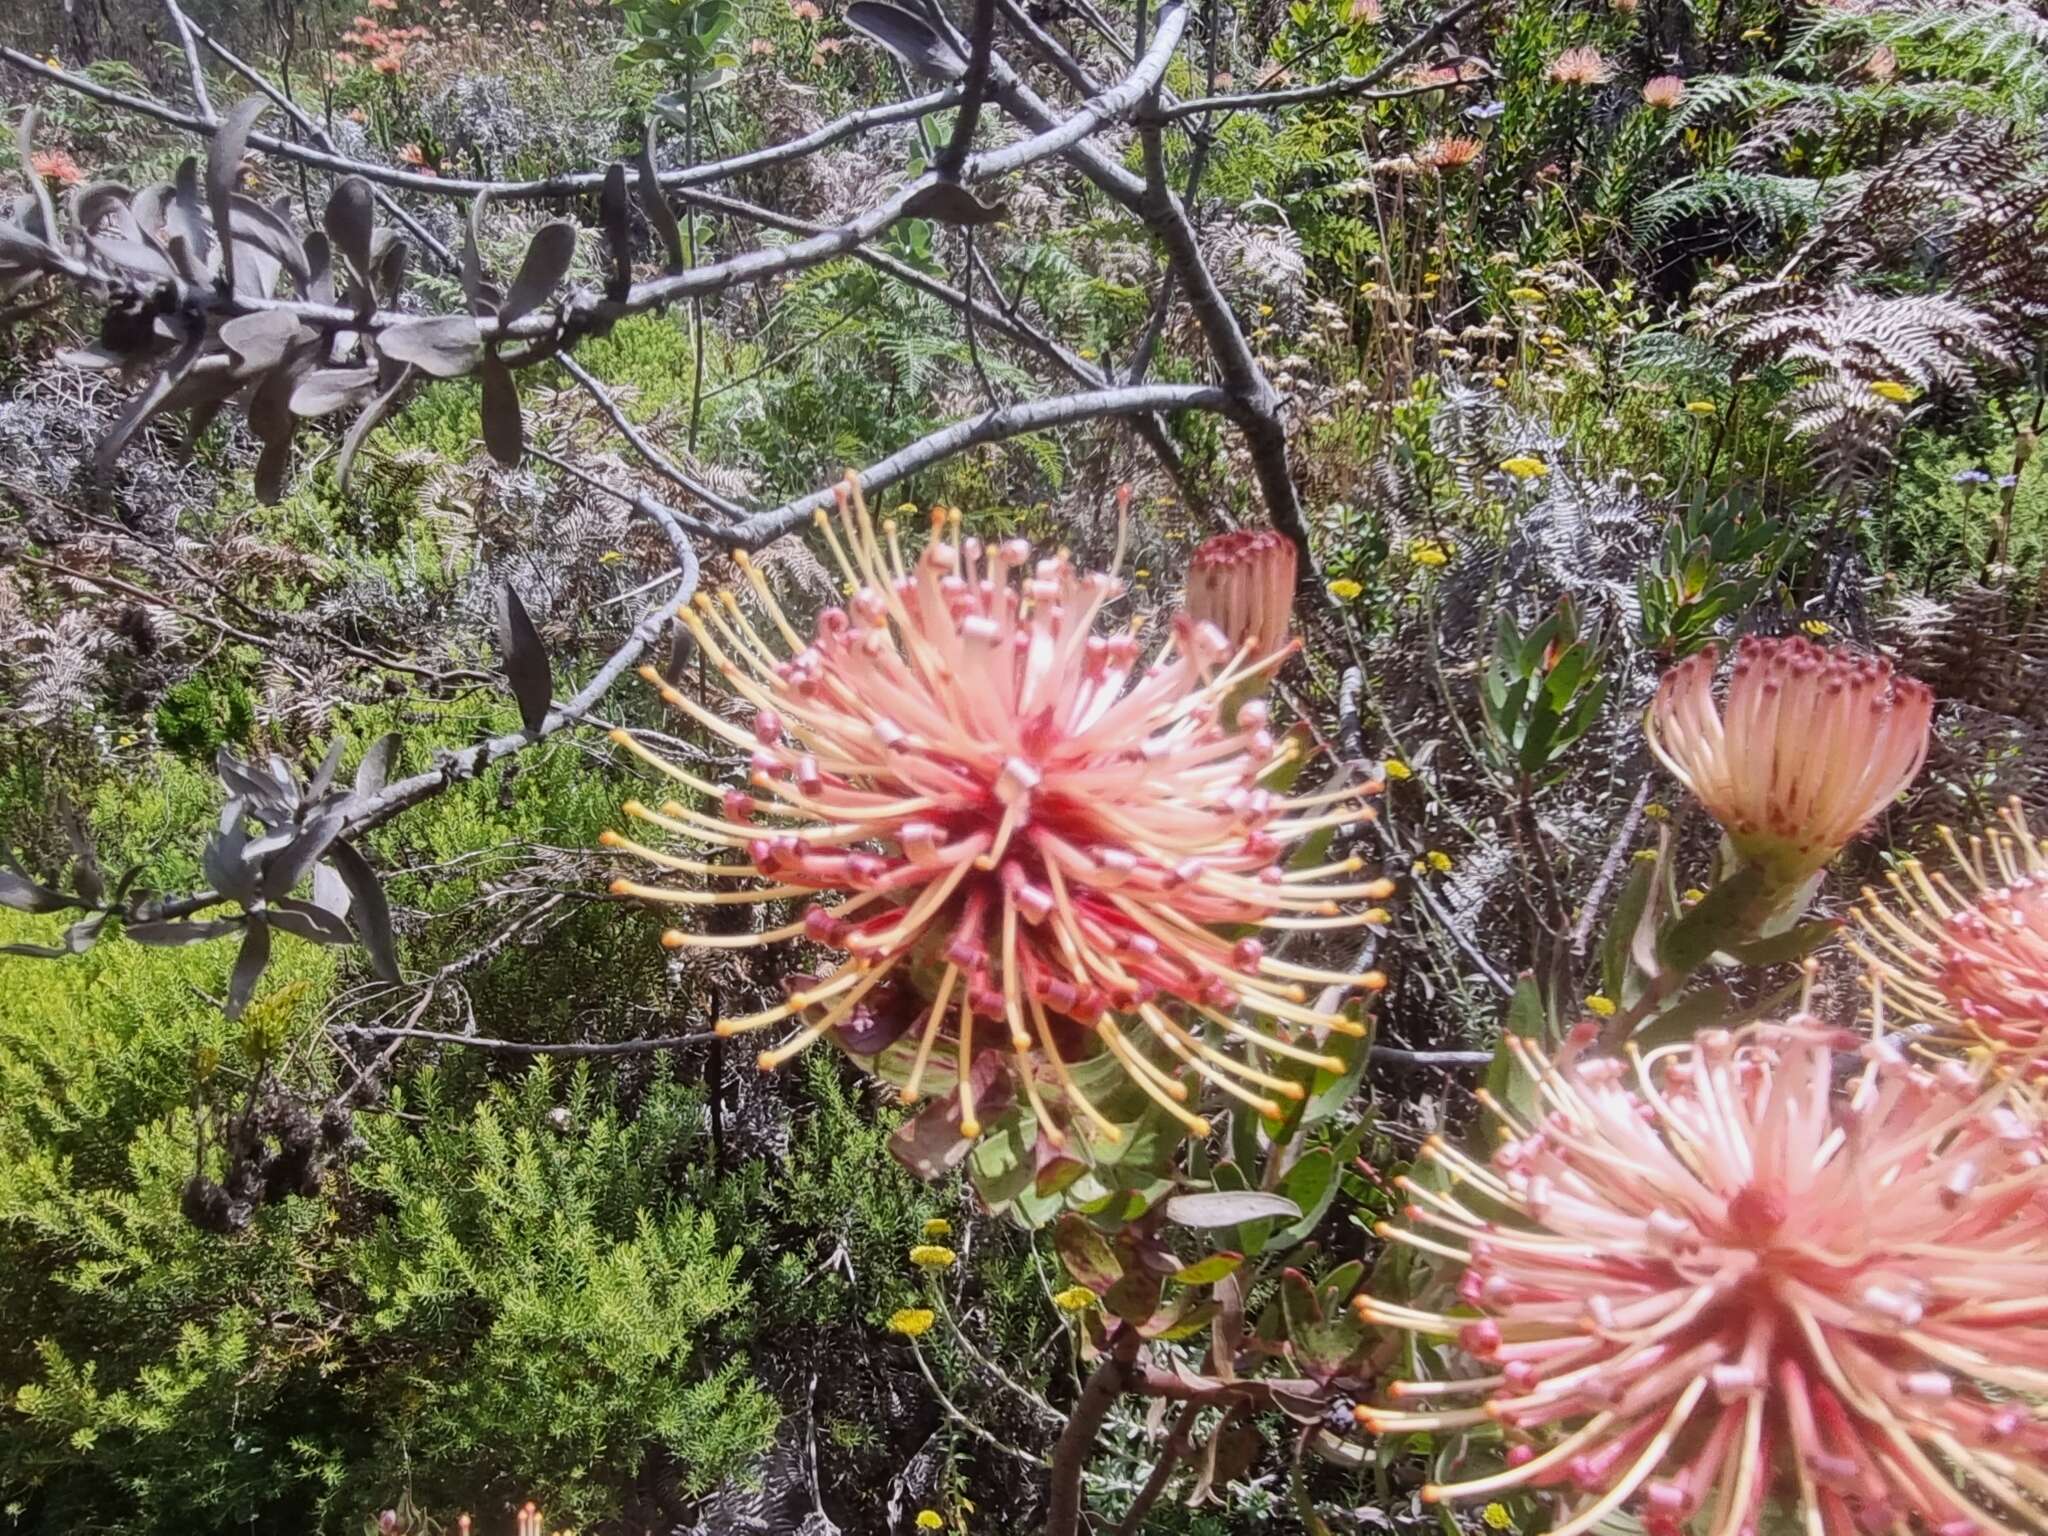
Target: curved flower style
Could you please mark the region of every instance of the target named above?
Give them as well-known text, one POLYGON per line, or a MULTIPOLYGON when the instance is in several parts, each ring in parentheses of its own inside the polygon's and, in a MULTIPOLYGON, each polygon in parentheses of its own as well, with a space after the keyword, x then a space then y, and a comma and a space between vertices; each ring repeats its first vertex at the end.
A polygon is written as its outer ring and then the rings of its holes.
POLYGON ((728 1035, 805 1018, 792 1037, 759 1057, 772 1069, 828 1034, 865 1056, 912 1030, 917 1048, 901 1074, 905 1102, 918 1097, 942 1036, 956 1065, 962 1133, 979 1134, 975 1101, 991 1078, 975 1054, 997 1050, 1056 1144, 1076 1113, 1109 1141, 1117 1132, 1068 1067, 1098 1049, 1193 1134, 1208 1128, 1188 1107, 1182 1067, 1267 1114, 1302 1089, 1245 1057, 1334 1063, 1307 1028, 1363 1033, 1359 1023, 1309 1008, 1303 982, 1376 989, 1383 977, 1327 972, 1270 957, 1256 931, 1335 928, 1385 920, 1377 910, 1344 914, 1338 903, 1391 895, 1388 881, 1347 882, 1360 860, 1283 870, 1285 850, 1302 837, 1374 815, 1351 787, 1289 798, 1263 786, 1298 747, 1271 734, 1264 700, 1244 702, 1225 726, 1218 709, 1292 654, 1291 643, 1254 656, 1257 640, 1233 648, 1215 626, 1180 615, 1148 667, 1133 623, 1095 626, 1126 588, 1113 574, 1080 572, 1064 552, 1036 560, 1021 539, 985 546, 937 511, 923 553, 906 560, 893 520, 876 529, 854 487, 841 487, 837 518, 818 516, 852 595, 802 639, 753 564, 737 557, 773 630, 762 634, 729 592, 681 614, 704 654, 753 713, 745 729, 648 674, 671 706, 749 757, 748 788, 719 786, 659 757, 622 731, 613 740, 720 807, 626 805, 627 814, 683 838, 738 851, 733 862, 698 862, 607 834, 606 842, 671 871, 750 885, 725 892, 615 881, 614 893, 693 907, 799 899, 812 902, 798 919, 756 934, 667 932, 670 947, 747 948, 801 936, 846 953, 846 963, 773 1008, 716 1023, 728 1035), (889 991, 927 999, 921 1010, 883 1005, 889 991), (1239 1020, 1240 1009, 1277 1022, 1266 1031, 1239 1020))
POLYGON ((1843 648, 1824 648, 1797 637, 1743 639, 1737 651, 1724 706, 1716 708, 1713 684, 1720 655, 1711 645, 1666 672, 1646 718, 1651 750, 1723 826, 1739 855, 1785 886, 1818 871, 1917 775, 1926 755, 1934 697, 1923 683, 1894 674, 1889 661, 1843 648))
POLYGON ((2048 1420, 2025 1400, 2048 1389, 2048 1143, 2031 1112, 1984 1090, 1958 1062, 1926 1072, 1891 1041, 1846 1037, 1806 1017, 1663 1048, 1629 1068, 1610 1058, 1556 1068, 1527 1046, 1549 1113, 1526 1127, 1492 1104, 1511 1135, 1486 1167, 1435 1140, 1428 1155, 1451 1176, 1450 1194, 1407 1181, 1409 1216, 1450 1240, 1384 1229, 1420 1249, 1466 1261, 1457 1295, 1481 1316, 1448 1317, 1360 1297, 1362 1319, 1456 1338, 1490 1373, 1461 1380, 1392 1383, 1393 1406, 1357 1409, 1367 1428, 1390 1433, 1497 1423, 1509 1437, 1505 1469, 1423 1492, 1430 1501, 1486 1497, 1511 1489, 1561 1489, 1574 1501, 1550 1536, 1577 1536, 1625 1505, 1636 1508, 1652 1536, 1756 1532, 1766 1500, 1796 1502, 1815 1536, 1854 1536, 1880 1530, 1989 1534, 2048 1523, 2048 1420), (1510 1226, 1477 1213, 1455 1192, 1459 1182, 1521 1218, 1510 1226), (1862 1065, 1836 1086, 1836 1051, 1859 1051, 1862 1065), (1433 1406, 1460 1397, 1484 1399, 1478 1407, 1433 1406))
POLYGON ((2048 1047, 2048 843, 2033 834, 2016 799, 2004 812, 2005 826, 1970 839, 1967 854, 1947 828, 1940 832, 1970 889, 1965 893, 1944 873, 1929 874, 1918 860, 1910 860, 1889 876, 1894 895, 1891 902, 1866 887, 1866 906, 1855 913, 1864 939, 1851 945, 1868 964, 1874 989, 1890 1004, 1902 1004, 1913 1019, 1932 1021, 1998 1050, 2037 1059, 2048 1047))
POLYGON ((1210 538, 1197 547, 1190 564, 1183 609, 1192 621, 1215 625, 1232 645, 1250 643, 1252 660, 1268 657, 1288 643, 1297 568, 1297 552, 1292 541, 1276 530, 1239 530, 1210 538))

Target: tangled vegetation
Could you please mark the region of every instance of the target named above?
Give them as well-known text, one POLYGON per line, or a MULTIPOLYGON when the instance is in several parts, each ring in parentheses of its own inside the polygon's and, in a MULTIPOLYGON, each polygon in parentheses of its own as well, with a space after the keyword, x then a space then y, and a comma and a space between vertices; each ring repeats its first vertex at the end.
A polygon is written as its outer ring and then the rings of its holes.
POLYGON ((2048 1166, 2039 1063, 2048 1028, 2048 500, 2034 456, 2048 403, 2048 10, 2034 0, 1052 0, 376 0, 340 5, 27 0, 0 18, 0 90, 19 143, 0 171, 0 1453, 0 1530, 115 1532, 1342 1532, 2048 1531, 2048 1166))

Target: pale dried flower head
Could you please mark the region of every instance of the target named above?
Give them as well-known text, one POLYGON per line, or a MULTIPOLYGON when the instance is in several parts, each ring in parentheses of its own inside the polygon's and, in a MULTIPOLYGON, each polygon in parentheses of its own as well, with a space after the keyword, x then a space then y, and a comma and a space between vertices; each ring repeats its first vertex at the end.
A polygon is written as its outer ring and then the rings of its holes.
POLYGON ((1614 70, 1597 49, 1589 46, 1580 46, 1565 50, 1552 60, 1547 71, 1549 78, 1556 83, 1573 87, 1602 85, 1612 78, 1614 70))
POLYGON ((1789 885, 1822 868, 1914 779, 1926 756, 1933 698, 1925 684, 1896 674, 1888 661, 1848 649, 1820 647, 1802 637, 1752 638, 1740 642, 1723 705, 1714 698, 1719 651, 1711 646, 1673 666, 1663 677, 1645 722, 1651 750, 1720 823, 1738 853, 1779 885, 1789 885))
POLYGON ((1238 702, 1293 652, 1290 642, 1257 657, 1209 624, 1179 614, 1150 656, 1121 608, 1128 588, 1112 571, 1081 571, 1064 551, 1038 558, 1021 538, 985 545, 937 510, 923 551, 907 556, 895 521, 873 522, 849 478, 833 515, 818 516, 850 595, 801 636, 752 560, 736 555, 766 622, 758 628, 729 591, 681 613, 700 651, 752 713, 744 728, 645 671, 670 705, 748 759, 747 787, 720 785, 659 756, 622 730, 613 740, 717 808, 625 806, 628 815, 682 839, 736 851, 721 863, 676 856, 609 832, 606 844, 695 879, 684 886, 614 882, 614 893, 694 909, 794 900, 800 915, 759 932, 668 931, 670 948, 747 948, 798 937, 845 953, 846 963, 774 1007, 716 1022, 724 1036, 800 1021, 793 1035, 758 1059, 772 1069, 825 1037, 876 1063, 914 1101, 946 1041, 963 1135, 978 1135, 977 1098, 1000 1067, 1021 1087, 1053 1143, 1079 1118, 1105 1141, 1118 1137, 1069 1064, 1102 1055, 1192 1134, 1209 1128, 1189 1107, 1184 1070, 1266 1115, 1303 1090, 1250 1057, 1335 1062, 1301 1026, 1361 1034, 1358 1022, 1309 1008, 1304 983, 1378 989, 1384 977, 1323 971, 1267 955, 1260 933, 1384 922, 1378 908, 1346 914, 1338 903, 1384 899, 1390 882, 1353 880, 1359 859, 1286 870, 1286 849, 1318 831, 1374 815, 1351 787, 1287 797, 1263 786, 1297 748, 1272 734, 1263 698, 1238 702), (921 1008, 887 1006, 882 987, 925 999, 921 1008), (1279 1022, 1288 1038, 1243 1023, 1238 1010, 1279 1022))
POLYGON ((1389 1385, 1390 1405, 1356 1410, 1369 1430, 1400 1435, 1494 1424, 1508 1438, 1504 1469, 1422 1490, 1430 1502, 1551 1488, 1567 1501, 1551 1536, 1580 1536, 1629 1506, 1652 1536, 1731 1536, 1775 1527, 1766 1506, 1815 1536, 2040 1530, 2048 1519, 2048 1420, 2032 1405, 2048 1387, 2048 1174, 2042 1128, 2031 1107, 1951 1061, 1928 1071, 1891 1040, 1848 1037, 1803 1014, 1786 1024, 1709 1032, 1627 1064, 1607 1057, 1557 1067, 1511 1036, 1541 1086, 1543 1117, 1526 1124, 1491 1102, 1509 1137, 1486 1165, 1435 1138, 1425 1150, 1449 1182, 1401 1180, 1427 1238, 1388 1226, 1383 1235, 1465 1262, 1456 1297, 1479 1315, 1448 1315, 1360 1297, 1364 1321, 1453 1338, 1480 1363, 1481 1375, 1389 1385))

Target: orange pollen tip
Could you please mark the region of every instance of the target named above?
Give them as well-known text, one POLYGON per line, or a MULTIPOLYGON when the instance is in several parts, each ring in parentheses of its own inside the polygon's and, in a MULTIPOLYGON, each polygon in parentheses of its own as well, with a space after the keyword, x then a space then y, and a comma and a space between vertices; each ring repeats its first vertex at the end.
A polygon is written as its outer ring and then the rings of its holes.
POLYGON ((898 1090, 898 1099, 901 1104, 907 1105, 917 1102, 918 1094, 907 1086, 898 1090))
POLYGON ((1373 1429, 1376 1419, 1374 1411, 1363 1405, 1355 1405, 1353 1411, 1354 1418, 1359 1425, 1368 1429, 1373 1429))
POLYGON ((1365 782, 1359 789, 1359 793, 1366 796, 1373 796, 1385 793, 1387 787, 1385 779, 1376 777, 1365 782))
POLYGON ((1388 977, 1382 972, 1376 969, 1365 972, 1359 979, 1358 986, 1361 990, 1372 993, 1382 992, 1388 985, 1388 977))
POLYGON ((773 1072, 777 1067, 778 1063, 772 1051, 763 1051, 757 1055, 757 1069, 763 1072, 773 1072))
POLYGON ((1393 896, 1396 890, 1396 883, 1390 878, 1381 878, 1366 885, 1363 890, 1367 898, 1376 901, 1383 901, 1393 896))
POLYGON ((672 928, 663 932, 660 941, 664 948, 677 949, 685 947, 687 940, 686 936, 680 930, 672 928))
POLYGON ((728 1038, 738 1032, 727 1020, 718 1020, 713 1023, 713 1033, 721 1038, 728 1038))
POLYGON ((1325 1056, 1316 1063, 1320 1070, 1332 1073, 1340 1073, 1346 1070, 1346 1065, 1341 1058, 1334 1056, 1325 1056))
POLYGON ((627 895, 630 882, 621 877, 612 881, 608 888, 610 894, 617 896, 627 895))
POLYGON ((1397 1230, 1391 1222, 1382 1220, 1375 1223, 1372 1229, 1376 1235, 1384 1239, 1391 1238, 1397 1230))
POLYGON ((636 669, 636 673, 642 680, 658 687, 663 686, 662 680, 657 670, 651 665, 643 665, 636 669))
POLYGON ((1305 1090, 1299 1083, 1289 1083, 1274 1090, 1290 1100, 1302 1100, 1305 1096, 1305 1090))
POLYGON ((611 829, 605 829, 598 837, 599 844, 604 847, 615 847, 625 840, 619 833, 611 829))
POLYGON ((1190 1134, 1198 1139, 1207 1138, 1211 1133, 1210 1123, 1204 1118, 1198 1117, 1189 1124, 1190 1134))
POLYGON ((1428 1484, 1421 1489, 1419 1496, 1424 1503, 1434 1504, 1442 1501, 1445 1492, 1440 1485, 1428 1484))
POLYGON ((968 1119, 961 1122, 960 1130, 963 1137, 970 1140, 979 1136, 982 1129, 978 1120, 968 1119))
POLYGON ((1391 921, 1390 915, 1385 909, 1376 907, 1367 910, 1363 915, 1363 920, 1367 926, 1384 926, 1391 921))
POLYGON ((1368 806, 1360 809, 1357 819, 1363 824, 1375 824, 1379 818, 1379 814, 1375 808, 1368 806))

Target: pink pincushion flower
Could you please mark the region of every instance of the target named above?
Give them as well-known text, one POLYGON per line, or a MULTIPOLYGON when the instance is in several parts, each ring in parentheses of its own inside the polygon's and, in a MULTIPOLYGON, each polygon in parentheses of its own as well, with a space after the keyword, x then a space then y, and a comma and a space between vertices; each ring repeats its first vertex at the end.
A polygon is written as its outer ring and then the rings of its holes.
POLYGON ((1021 539, 985 546, 937 512, 923 553, 907 559, 893 521, 876 528, 853 487, 841 487, 838 517, 818 516, 852 595, 802 638, 753 564, 737 556, 771 628, 757 630, 729 592, 681 614, 704 654, 753 713, 745 729, 664 684, 664 700, 749 758, 748 789, 726 788, 655 756, 622 730, 613 739, 719 806, 716 815, 671 802, 659 812, 631 802, 627 813, 681 837, 738 852, 732 863, 677 858, 608 833, 606 843, 683 873, 767 885, 720 892, 616 881, 615 893, 689 906, 806 900, 801 917, 760 934, 667 933, 671 947, 747 947, 800 935, 845 953, 847 962, 777 1007, 717 1023, 728 1034, 806 1018, 790 1039, 759 1058, 769 1069, 848 1024, 866 996, 893 978, 926 998, 902 1092, 915 1099, 942 1037, 957 1065, 962 1131, 976 1135, 974 1057, 998 1050, 1052 1136, 1076 1112, 1108 1140, 1117 1134, 1068 1071, 1068 1062, 1098 1049, 1195 1134, 1208 1128, 1187 1106, 1182 1068, 1267 1113, 1300 1088, 1246 1060, 1243 1047, 1320 1064, 1332 1060, 1301 1027, 1360 1031, 1357 1023, 1306 1008, 1303 983, 1384 984, 1280 961, 1244 930, 1335 927, 1381 919, 1376 911, 1342 915, 1338 902, 1390 895, 1388 882, 1342 883, 1360 861, 1282 872, 1287 847, 1317 830, 1372 816, 1350 788, 1289 799, 1262 786, 1294 749, 1272 735, 1263 699, 1242 704, 1227 727, 1219 707, 1284 660, 1291 646, 1254 659, 1209 624, 1179 615, 1149 666, 1132 623, 1097 624, 1126 593, 1115 575, 1079 571, 1064 553, 1037 559, 1021 539), (1238 1009, 1278 1022, 1273 1033, 1240 1022, 1238 1009))
POLYGON ((1966 888, 1939 871, 1930 875, 1916 858, 1890 874, 1892 900, 1865 889, 1866 906, 1855 913, 1863 934, 1856 951, 1870 966, 1874 987, 1888 1006, 1999 1051, 2029 1058, 2037 1068, 2048 1067, 2048 844, 2033 834, 2017 801, 2004 811, 2005 826, 1971 838, 1967 853, 1945 827, 1941 832, 1966 888))
POLYGON ((31 152, 30 167, 36 175, 59 187, 72 187, 84 181, 84 173, 72 155, 62 149, 45 149, 31 152))
POLYGON ((1297 568, 1297 551, 1291 540, 1275 530, 1241 530, 1212 537, 1198 547, 1191 560, 1183 611, 1198 623, 1214 624, 1234 647, 1249 643, 1251 660, 1266 658, 1288 643, 1297 568))
POLYGON ((1503 1471, 1423 1490, 1427 1500, 1487 1497, 1512 1489, 1555 1489, 1570 1502, 1551 1536, 1574 1536, 1630 1505, 1653 1535, 1756 1532, 1767 1500, 1801 1507, 1815 1536, 1907 1529, 1951 1536, 2041 1527, 2048 1518, 2048 1420, 2028 1402, 2048 1390, 2048 1144, 2029 1104, 1985 1088, 1957 1062, 1926 1070, 1890 1041, 1848 1038, 1804 1016, 1660 1049, 1630 1068, 1607 1058, 1557 1068, 1526 1047, 1548 1112, 1532 1126, 1500 1113, 1510 1135, 1487 1167, 1435 1140, 1428 1155, 1450 1174, 1446 1193, 1407 1180, 1410 1218, 1441 1235, 1385 1234, 1467 1262, 1457 1294, 1478 1316, 1445 1316, 1360 1297, 1364 1320, 1457 1338, 1487 1375, 1389 1386, 1396 1407, 1360 1407, 1359 1420, 1380 1434, 1498 1424, 1510 1442, 1503 1471), (1432 1407, 1440 1399, 1482 1399, 1480 1407, 1432 1407), (1838 1081, 1837 1051, 1861 1060, 1838 1081), (1516 1213, 1511 1223, 1481 1213, 1499 1206, 1516 1213))
POLYGON ((1739 854, 1783 885, 1793 884, 1823 867, 1913 780, 1924 761, 1934 698, 1925 684, 1894 674, 1889 662, 1843 648, 1823 648, 1799 637, 1768 639, 1747 637, 1738 648, 1724 706, 1715 704, 1714 683, 1719 657, 1714 646, 1680 662, 1664 675, 1645 722, 1651 750, 1720 823, 1739 854))

